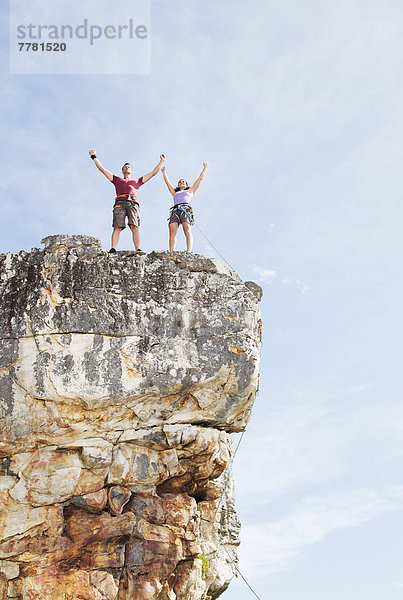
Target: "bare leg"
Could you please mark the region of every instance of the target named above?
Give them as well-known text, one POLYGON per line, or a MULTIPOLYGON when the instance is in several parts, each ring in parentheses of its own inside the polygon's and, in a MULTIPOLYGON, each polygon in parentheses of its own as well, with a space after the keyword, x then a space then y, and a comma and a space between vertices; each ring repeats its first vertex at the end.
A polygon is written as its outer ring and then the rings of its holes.
POLYGON ((178 223, 170 223, 169 226, 169 250, 171 251, 175 250, 176 244, 176 236, 179 225, 178 223))
POLYGON ((193 242, 193 237, 190 224, 186 222, 182 223, 187 245, 187 251, 191 251, 192 250, 193 242))
POLYGON ((116 248, 117 245, 119 240, 120 234, 122 230, 122 228, 114 228, 112 234, 112 240, 111 244, 112 248, 116 248))
POLYGON ((133 242, 136 249, 137 250, 139 249, 140 245, 140 235, 138 226, 132 225, 130 225, 130 228, 132 232, 133 242))

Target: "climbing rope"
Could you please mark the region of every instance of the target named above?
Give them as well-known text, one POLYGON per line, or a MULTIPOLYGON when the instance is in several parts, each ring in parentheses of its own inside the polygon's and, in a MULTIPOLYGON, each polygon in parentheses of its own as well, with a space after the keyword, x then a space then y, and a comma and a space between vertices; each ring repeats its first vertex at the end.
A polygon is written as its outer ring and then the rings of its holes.
POLYGON ((251 417, 254 404, 259 393, 259 387, 260 373, 258 376, 258 382, 253 402, 250 409, 246 420, 245 427, 239 439, 234 452, 231 459, 226 468, 227 473, 225 478, 224 485, 220 498, 220 499, 213 517, 213 524, 214 524, 218 511, 222 502, 223 498, 229 479, 231 472, 232 465, 241 443, 244 435, 246 431, 247 426, 251 417))
MULTIPOLYGON (((220 545, 223 547, 227 555, 235 570, 242 579, 254 596, 259 600, 261 599, 248 582, 232 558, 225 544, 222 540, 220 533, 215 524, 216 517, 223 500, 224 495, 228 484, 231 473, 231 469, 236 455, 240 446, 248 424, 251 417, 254 404, 259 393, 259 388, 260 374, 258 374, 258 382, 254 398, 247 417, 244 429, 239 439, 231 459, 226 468, 226 472, 223 489, 216 509, 212 521, 206 519, 202 519, 211 523, 212 523, 214 529, 217 534, 220 545)), ((196 223, 195 221, 193 223, 209 244, 224 261, 229 266, 231 270, 235 271, 234 267, 230 264, 207 237, 196 223)), ((262 342, 262 322, 260 318, 258 322, 259 336, 259 341, 262 342)))
POLYGON ((246 420, 245 427, 239 439, 231 459, 226 468, 227 473, 225 477, 223 489, 216 509, 213 518, 211 522, 216 533, 220 544, 224 549, 228 557, 234 568, 252 593, 259 600, 261 599, 246 579, 232 558, 225 544, 222 540, 220 533, 215 524, 216 517, 223 500, 224 495, 228 484, 231 473, 231 469, 236 455, 240 446, 248 424, 251 417, 254 404, 259 393, 259 381, 260 375, 258 375, 258 383, 253 402, 251 406, 246 420))
POLYGON ((230 268, 232 271, 236 271, 235 269, 225 258, 212 243, 203 232, 197 224, 198 223, 194 222, 194 225, 200 232, 206 240, 208 243, 215 251, 224 261, 230 268))
MULTIPOLYGON (((219 534, 218 534, 219 538, 219 542, 220 544, 224 549, 234 568, 242 579, 249 589, 258 600, 262 600, 261 599, 251 586, 244 576, 243 575, 238 567, 233 560, 228 550, 225 545, 221 540, 219 534)), ((218 532, 213 523, 214 530, 218 533, 218 532)))
POLYGON ((241 443, 251 416, 254 404, 259 393, 259 383, 260 375, 258 375, 258 383, 253 402, 250 408, 246 421, 244 430, 239 439, 231 459, 226 468, 226 474, 222 491, 219 501, 212 520, 206 519, 202 519, 212 524, 214 529, 217 534, 219 543, 222 546, 226 553, 235 570, 256 598, 261 599, 246 579, 232 558, 225 544, 222 540, 221 535, 215 524, 216 517, 223 500, 224 495, 230 478, 232 465, 241 443))

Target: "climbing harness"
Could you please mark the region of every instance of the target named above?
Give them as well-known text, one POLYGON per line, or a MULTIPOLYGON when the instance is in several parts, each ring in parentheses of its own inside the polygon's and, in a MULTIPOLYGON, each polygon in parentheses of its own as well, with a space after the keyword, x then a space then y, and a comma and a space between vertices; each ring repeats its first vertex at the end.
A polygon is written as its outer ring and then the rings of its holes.
POLYGON ((179 203, 171 207, 170 210, 169 216, 167 220, 169 221, 173 214, 178 213, 180 217, 180 213, 184 214, 188 217, 190 221, 190 225, 194 225, 194 216, 192 207, 189 204, 185 203, 179 203))
POLYGON ((136 196, 134 194, 126 193, 121 193, 123 194, 118 194, 116 198, 117 199, 121 198, 124 199, 136 200, 136 196))
POLYGON ((127 193, 123 193, 125 194, 120 194, 116 196, 115 200, 115 204, 120 201, 129 201, 136 204, 139 204, 135 195, 127 193))
MULTIPOLYGON (((116 205, 117 206, 122 206, 121 202, 129 202, 132 206, 136 204, 137 204, 138 208, 140 205, 137 201, 137 197, 132 194, 119 194, 115 199, 115 203, 113 206, 114 209, 116 205)), ((127 209, 127 204, 126 207, 127 209)))

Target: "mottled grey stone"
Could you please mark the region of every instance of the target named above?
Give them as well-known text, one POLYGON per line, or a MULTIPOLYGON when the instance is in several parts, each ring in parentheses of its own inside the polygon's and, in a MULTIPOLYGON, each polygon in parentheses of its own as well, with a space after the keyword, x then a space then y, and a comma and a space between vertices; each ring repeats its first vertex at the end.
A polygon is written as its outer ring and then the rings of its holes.
POLYGON ((14 395, 11 377, 7 374, 0 374, 0 418, 4 419, 3 418, 8 415, 11 415, 14 407, 14 395))
MULTIPOLYGON (((51 402, 60 402, 61 397, 70 398, 69 403, 89 407, 130 404, 136 412, 135 404, 148 396, 153 401, 153 409, 142 408, 141 413, 152 419, 151 426, 166 421, 199 423, 234 431, 241 430, 256 388, 260 353, 259 310, 256 298, 238 276, 218 261, 185 252, 156 252, 139 257, 131 252, 119 253, 119 260, 111 260, 109 254, 102 251, 96 237, 63 235, 45 237, 45 251, 3 255, 0 260, 0 279, 4 310, 0 314, 2 341, 0 361, 17 361, 16 375, 19 385, 33 396, 51 402), (35 375, 35 382, 26 381, 29 370, 26 341, 20 349, 13 340, 27 340, 34 335, 35 344, 30 345, 32 371, 35 375), (195 398, 200 406, 191 408, 190 398, 195 398)), ((4 383, 9 400, 12 384, 4 383)))
POLYGON ((261 300, 263 295, 263 291, 261 287, 256 283, 252 281, 245 281, 245 286, 250 289, 257 299, 259 301, 261 300))
POLYGON ((56 249, 64 248, 68 249, 77 248, 81 250, 85 247, 93 247, 100 250, 102 249, 100 240, 94 237, 83 235, 68 235, 61 234, 57 235, 46 236, 41 242, 45 245, 45 251, 53 251, 56 249))
POLYGON ((11 366, 18 357, 18 339, 9 339, 5 338, 7 339, 2 340, 2 343, 0 347, 0 368, 11 366))
POLYGON ((136 458, 136 474, 139 479, 144 479, 148 477, 149 469, 149 463, 147 454, 142 454, 136 458))

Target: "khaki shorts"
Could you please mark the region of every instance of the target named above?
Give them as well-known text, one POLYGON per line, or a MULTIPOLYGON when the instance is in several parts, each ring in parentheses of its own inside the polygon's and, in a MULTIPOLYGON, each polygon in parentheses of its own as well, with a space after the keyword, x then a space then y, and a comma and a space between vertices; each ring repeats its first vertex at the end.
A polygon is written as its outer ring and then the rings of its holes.
POLYGON ((139 203, 127 200, 120 200, 115 203, 113 210, 113 220, 112 227, 124 229, 126 226, 126 216, 128 219, 128 225, 131 226, 131 225, 139 227, 140 225, 140 218, 139 203))

